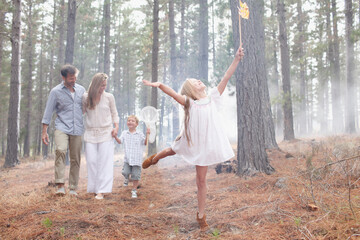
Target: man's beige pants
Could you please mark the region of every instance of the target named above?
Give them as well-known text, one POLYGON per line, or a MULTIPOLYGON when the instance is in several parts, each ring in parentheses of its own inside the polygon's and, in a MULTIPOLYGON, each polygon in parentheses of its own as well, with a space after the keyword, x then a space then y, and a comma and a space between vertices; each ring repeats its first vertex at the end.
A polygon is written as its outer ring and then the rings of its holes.
POLYGON ((68 135, 59 130, 55 130, 54 134, 55 138, 56 151, 55 166, 55 183, 65 183, 65 164, 66 153, 69 146, 70 165, 69 180, 69 188, 72 190, 76 190, 78 185, 80 165, 81 156, 82 138, 81 136, 68 135))

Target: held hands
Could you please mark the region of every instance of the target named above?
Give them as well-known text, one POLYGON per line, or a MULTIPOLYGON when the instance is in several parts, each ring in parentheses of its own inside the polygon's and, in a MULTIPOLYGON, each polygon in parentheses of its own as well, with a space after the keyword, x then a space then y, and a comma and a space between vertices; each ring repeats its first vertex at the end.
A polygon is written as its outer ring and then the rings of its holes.
POLYGON ((116 137, 117 136, 118 128, 119 127, 115 127, 115 129, 114 127, 111 133, 112 137, 116 137))
POLYGON ((159 82, 151 82, 147 80, 144 79, 142 80, 144 85, 154 87, 160 87, 161 83, 159 82))

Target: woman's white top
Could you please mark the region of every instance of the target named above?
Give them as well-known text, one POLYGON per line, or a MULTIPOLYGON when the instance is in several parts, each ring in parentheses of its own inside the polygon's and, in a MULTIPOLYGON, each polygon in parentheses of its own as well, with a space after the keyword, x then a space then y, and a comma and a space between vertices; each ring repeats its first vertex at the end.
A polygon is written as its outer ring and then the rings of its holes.
POLYGON ((88 93, 84 93, 82 101, 83 103, 83 110, 85 114, 85 127, 84 140, 85 142, 96 143, 104 142, 112 140, 111 132, 113 128, 113 123, 119 123, 119 118, 115 103, 114 97, 111 93, 103 92, 98 103, 95 108, 91 110, 86 107, 86 104, 88 93))
POLYGON ((190 99, 189 122, 188 132, 190 135, 191 141, 189 145, 185 135, 185 130, 183 125, 181 130, 180 139, 173 142, 172 147, 173 151, 180 156, 187 162, 194 165, 207 166, 229 160, 234 157, 234 153, 229 141, 223 129, 222 125, 221 116, 218 110, 221 104, 221 96, 217 88, 213 88, 208 97, 199 100, 195 100, 190 99))

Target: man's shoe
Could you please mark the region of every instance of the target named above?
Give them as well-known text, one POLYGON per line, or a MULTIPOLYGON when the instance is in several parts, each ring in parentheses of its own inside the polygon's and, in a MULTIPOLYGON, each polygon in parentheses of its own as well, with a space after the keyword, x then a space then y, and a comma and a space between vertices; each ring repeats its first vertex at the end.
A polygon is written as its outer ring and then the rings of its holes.
POLYGON ((129 180, 127 179, 125 179, 123 185, 123 186, 127 187, 125 186, 129 186, 128 185, 129 180))
POLYGON ((59 187, 61 188, 58 188, 55 194, 61 196, 65 195, 65 188, 63 187, 59 187))

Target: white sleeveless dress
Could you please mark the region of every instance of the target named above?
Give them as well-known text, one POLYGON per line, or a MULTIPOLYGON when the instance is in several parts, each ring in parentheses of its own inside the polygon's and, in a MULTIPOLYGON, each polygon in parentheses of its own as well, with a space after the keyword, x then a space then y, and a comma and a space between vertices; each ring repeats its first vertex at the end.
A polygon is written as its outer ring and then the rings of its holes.
POLYGON ((187 162, 193 165, 204 166, 215 164, 229 160, 235 156, 227 136, 223 130, 221 118, 217 108, 220 107, 221 96, 217 88, 215 88, 210 91, 209 97, 195 101, 190 98, 190 104, 189 115, 190 115, 188 132, 190 133, 191 142, 188 144, 185 134, 184 126, 182 126, 180 137, 181 138, 173 142, 172 147, 173 151, 180 156, 187 162))

